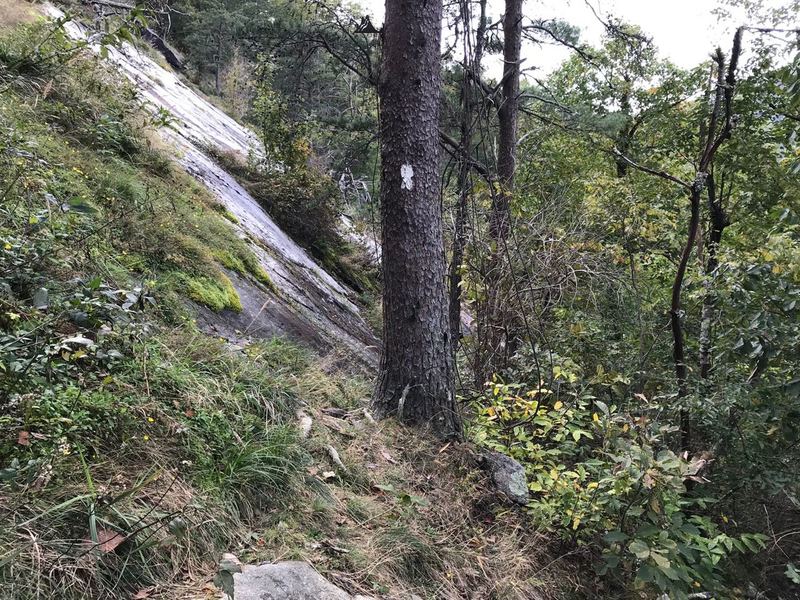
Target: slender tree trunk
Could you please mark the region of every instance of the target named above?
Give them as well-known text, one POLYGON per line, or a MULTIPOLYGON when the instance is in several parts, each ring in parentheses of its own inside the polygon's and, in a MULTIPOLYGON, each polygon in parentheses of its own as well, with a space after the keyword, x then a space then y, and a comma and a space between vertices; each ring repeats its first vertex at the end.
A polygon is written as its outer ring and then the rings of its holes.
MULTIPOLYGON (((684 338, 682 322, 682 312, 681 297, 682 287, 688 265, 699 227, 701 197, 705 181, 705 175, 701 173, 697 177, 690 192, 690 204, 691 208, 689 225, 686 243, 683 249, 672 287, 670 313, 670 323, 673 340, 673 359, 678 389, 678 396, 679 400, 688 396, 688 368, 686 363, 684 338)), ((691 438, 689 415, 688 410, 681 406, 680 413, 681 449, 688 450, 691 438)))
POLYGON ((522 30, 522 0, 506 0, 503 24, 504 38, 504 48, 503 53, 504 65, 502 85, 502 104, 498 110, 499 124, 498 159, 498 178, 506 193, 499 195, 492 212, 494 233, 497 238, 508 236, 509 218, 509 194, 513 191, 516 166, 517 128, 520 86, 520 61, 522 30))
MULTIPOLYGON (((620 104, 620 111, 628 117, 625 124, 619 131, 616 142, 619 151, 623 156, 628 156, 632 140, 630 111, 631 113, 631 106, 629 88, 630 82, 626 76, 625 80, 626 88, 621 95, 620 104)), ((629 171, 629 165, 624 159, 618 156, 615 161, 616 167, 616 174, 618 178, 622 178, 626 177, 629 171)))
POLYGON ((222 49, 222 36, 220 32, 217 42, 217 52, 215 58, 215 92, 217 96, 221 96, 221 75, 222 49))
POLYGON ((381 189, 383 296, 383 351, 380 375, 372 405, 378 416, 396 415, 403 422, 429 426, 441 438, 459 438, 463 434, 454 396, 454 373, 449 330, 440 195, 439 142, 440 53, 442 0, 387 0, 384 27, 384 56, 379 91, 381 102, 381 189))
POLYGON ((449 312, 452 352, 455 356, 461 335, 461 288, 462 278, 461 271, 467 243, 467 229, 468 205, 471 194, 471 183, 470 179, 471 167, 469 160, 472 151, 473 99, 473 80, 480 77, 485 31, 485 20, 486 0, 480 0, 480 11, 474 51, 470 48, 469 38, 471 26, 470 0, 462 0, 462 18, 464 29, 464 70, 461 91, 461 105, 460 143, 463 153, 459 167, 458 187, 459 195, 454 226, 452 254, 449 272, 449 312))
POLYGON ((700 377, 704 380, 709 379, 712 367, 712 338, 711 329, 715 310, 714 283, 717 274, 718 260, 717 254, 721 242, 724 229, 729 223, 728 217, 723 207, 724 189, 721 188, 718 196, 713 174, 709 174, 707 185, 707 196, 709 212, 709 234, 706 245, 707 259, 704 267, 705 275, 705 287, 701 317, 701 323, 699 340, 700 346, 700 377))
POLYGON ((522 30, 522 0, 506 0, 503 24, 504 37, 502 93, 502 102, 498 111, 499 131, 497 172, 500 190, 492 190, 492 204, 489 222, 489 234, 493 247, 489 258, 485 284, 486 294, 486 306, 480 324, 482 331, 481 350, 478 354, 477 376, 486 380, 491 374, 504 366, 513 350, 510 346, 507 298, 503 291, 507 268, 505 258, 505 250, 510 229, 510 201, 513 193, 516 168, 517 128, 520 85, 520 61, 522 30))

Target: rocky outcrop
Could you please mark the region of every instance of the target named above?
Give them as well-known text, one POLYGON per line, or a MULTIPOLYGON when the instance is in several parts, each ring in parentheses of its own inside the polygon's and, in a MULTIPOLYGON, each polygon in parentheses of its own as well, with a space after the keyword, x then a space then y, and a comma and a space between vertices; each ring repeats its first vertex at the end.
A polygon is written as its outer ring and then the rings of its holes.
POLYGON ((143 39, 147 41, 157 50, 162 54, 167 62, 172 68, 180 70, 183 68, 184 59, 182 55, 155 32, 149 28, 144 28, 141 33, 143 39))
MULTIPOLYGON (((284 233, 246 190, 208 155, 206 148, 212 146, 223 152, 234 152, 244 157, 263 154, 261 145, 256 136, 183 83, 175 73, 162 67, 130 45, 124 44, 119 48, 109 48, 108 58, 137 88, 142 98, 154 107, 168 110, 175 122, 161 132, 165 140, 174 146, 177 161, 207 188, 238 222, 231 224, 243 239, 247 240, 274 285, 270 287, 254 280, 232 274, 230 278, 242 301, 243 312, 223 311, 219 314, 199 308, 198 323, 236 343, 246 342, 248 338, 266 338, 278 335, 286 336, 325 353, 338 352, 366 367, 377 366, 377 341, 362 316, 355 299, 355 293, 328 273, 302 248, 284 233)), ((77 39, 91 39, 91 34, 75 21, 65 25, 68 34, 77 39)), ((56 7, 45 5, 45 12, 54 18, 64 15, 56 7)))

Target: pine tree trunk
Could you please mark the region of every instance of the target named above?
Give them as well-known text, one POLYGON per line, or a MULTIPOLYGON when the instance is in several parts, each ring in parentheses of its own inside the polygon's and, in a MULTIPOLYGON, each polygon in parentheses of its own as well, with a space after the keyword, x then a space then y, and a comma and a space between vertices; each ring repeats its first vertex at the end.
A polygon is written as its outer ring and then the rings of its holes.
POLYGON ((441 211, 438 117, 441 79, 440 49, 442 0, 387 0, 384 27, 384 56, 379 91, 381 102, 381 189, 383 296, 383 351, 380 375, 372 406, 377 416, 395 415, 403 422, 430 426, 434 433, 443 438, 460 438, 463 431, 454 396, 454 373, 450 342, 441 211))

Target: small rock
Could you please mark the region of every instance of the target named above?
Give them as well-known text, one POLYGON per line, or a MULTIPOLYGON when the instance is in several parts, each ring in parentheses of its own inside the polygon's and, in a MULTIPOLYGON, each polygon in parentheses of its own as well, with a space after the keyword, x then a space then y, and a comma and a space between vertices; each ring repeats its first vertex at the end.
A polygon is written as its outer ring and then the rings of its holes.
POLYGON ((219 565, 219 571, 226 571, 232 573, 238 573, 242 572, 242 564, 240 560, 234 554, 230 553, 224 553, 221 558, 219 565))
POLYGON ((483 466, 488 472, 496 488, 513 502, 523 505, 527 504, 529 500, 529 491, 524 467, 517 461, 499 452, 487 451, 481 455, 483 466))
POLYGON ((220 559, 217 576, 214 578, 214 582, 223 592, 223 599, 234 599, 234 574, 242 573, 242 564, 236 556, 230 553, 224 553, 220 559))
POLYGON ((298 428, 300 433, 301 439, 306 439, 309 435, 312 429, 313 421, 311 417, 303 411, 298 409, 295 414, 298 422, 298 428))
POLYGON ((49 296, 47 288, 40 288, 36 290, 33 296, 33 306, 38 310, 46 310, 49 306, 49 296))

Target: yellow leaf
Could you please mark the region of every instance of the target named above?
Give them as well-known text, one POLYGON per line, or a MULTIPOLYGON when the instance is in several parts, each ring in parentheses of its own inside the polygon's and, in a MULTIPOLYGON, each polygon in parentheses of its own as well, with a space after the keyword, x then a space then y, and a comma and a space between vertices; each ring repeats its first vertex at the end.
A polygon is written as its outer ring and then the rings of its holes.
POLYGON ((578 528, 581 522, 581 520, 579 517, 575 517, 572 524, 572 529, 575 530, 578 528))
POLYGON ((593 414, 592 418, 594 422, 599 422, 599 416, 597 413, 593 413, 593 414))
POLYGON ((558 401, 553 405, 553 409, 557 411, 561 409, 563 406, 563 402, 559 401, 558 401))
POLYGON ((625 423, 622 428, 623 432, 627 432, 629 429, 629 425, 626 423, 625 423))
POLYGON ((587 489, 595 489, 598 487, 598 483, 596 482, 592 482, 587 485, 587 489))
POLYGON ((661 508, 657 498, 654 497, 650 499, 649 505, 651 509, 652 509, 654 513, 659 514, 661 513, 661 508))
POLYGON ((559 476, 559 472, 555 469, 551 469, 550 473, 549 473, 551 478, 555 480, 556 478, 557 480, 559 476))
POLYGON ((12 245, 9 243, 5 243, 4 245, 4 249, 6 250, 10 250, 12 249, 12 245))

